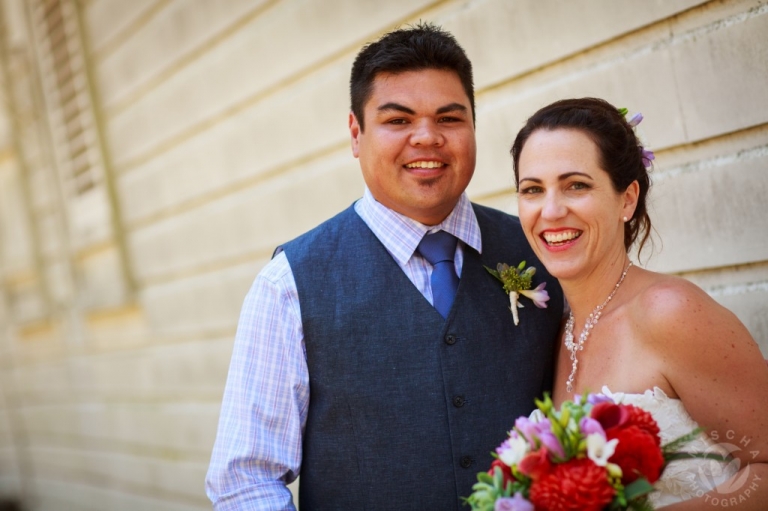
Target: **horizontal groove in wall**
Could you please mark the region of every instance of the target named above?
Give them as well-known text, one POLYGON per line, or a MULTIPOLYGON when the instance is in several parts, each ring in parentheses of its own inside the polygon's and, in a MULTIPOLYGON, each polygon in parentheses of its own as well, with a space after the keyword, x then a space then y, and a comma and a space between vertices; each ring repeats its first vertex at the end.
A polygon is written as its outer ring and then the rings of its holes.
POLYGON ((731 296, 754 293, 766 293, 768 296, 768 280, 765 281, 755 282, 745 284, 731 285, 724 285, 712 287, 706 289, 707 293, 714 298, 727 296, 731 296))
POLYGON ((160 71, 155 75, 150 77, 117 103, 106 107, 104 116, 108 119, 118 115, 137 102, 143 97, 186 67, 206 54, 257 18, 269 9, 279 3, 279 0, 270 0, 258 6, 231 24, 179 57, 178 59, 160 71))
POLYGON ((101 47, 95 50, 92 56, 94 63, 98 63, 104 60, 129 39, 138 32, 150 21, 166 7, 171 3, 171 0, 158 0, 141 14, 132 22, 127 25, 124 29, 102 43, 101 47))
MULTIPOLYGON (((116 480, 112 478, 108 478, 102 473, 96 472, 88 473, 95 477, 84 479, 76 479, 75 475, 84 473, 82 471, 71 472, 71 477, 62 477, 58 479, 53 479, 49 477, 38 476, 34 477, 35 484, 46 486, 61 484, 68 486, 79 486, 83 488, 91 488, 100 492, 120 494, 124 494, 127 499, 169 501, 178 504, 204 505, 210 508, 210 502, 204 497, 204 493, 201 488, 201 495, 198 499, 188 494, 161 490, 157 485, 140 485, 125 481, 116 480)), ((63 499, 56 499, 63 503, 72 503, 72 501, 63 499)), ((71 509, 69 506, 62 509, 71 509)), ((79 506, 81 501, 76 501, 79 506)), ((46 497, 46 501, 50 500, 46 497)))
MULTIPOLYGON (((20 412, 60 408, 65 407, 76 410, 81 409, 97 408, 106 411, 118 408, 138 408, 153 409, 160 415, 167 411, 173 411, 174 413, 183 408, 192 408, 198 406, 208 406, 220 404, 221 400, 221 388, 215 389, 219 396, 207 395, 197 397, 180 393, 176 394, 135 396, 121 394, 110 400, 108 395, 88 396, 79 396, 79 388, 72 388, 68 399, 47 401, 27 402, 13 408, 16 412, 20 412)), ((24 396, 24 392, 20 392, 16 395, 24 396)))
POLYGON ((348 147, 349 141, 332 145, 304 155, 297 158, 260 172, 258 174, 239 179, 219 188, 210 190, 204 195, 192 197, 166 209, 159 210, 149 215, 135 219, 127 223, 125 227, 127 232, 134 231, 216 201, 249 188, 255 187, 276 177, 287 175, 298 166, 309 163, 323 157, 331 155, 348 147))
POLYGON ((25 353, 24 347, 14 350, 15 358, 10 365, 0 365, 0 370, 10 371, 55 363, 66 363, 81 357, 95 357, 123 353, 135 353, 139 350, 190 343, 221 341, 234 339, 236 331, 236 324, 226 328, 212 329, 202 329, 193 334, 179 334, 159 332, 154 332, 142 338, 142 342, 129 345, 119 345, 101 344, 97 346, 93 346, 86 343, 70 347, 66 352, 59 350, 42 354, 35 354, 25 353))
POLYGON ((743 12, 697 27, 677 33, 670 32, 667 26, 670 20, 696 16, 710 8, 709 4, 704 4, 638 29, 617 36, 576 53, 567 55, 487 86, 477 91, 476 95, 493 92, 514 87, 516 93, 506 90, 517 100, 530 94, 535 94, 543 88, 553 88, 603 69, 609 68, 637 57, 673 47, 686 42, 700 38, 705 35, 746 21, 755 17, 768 13, 768 4, 757 6, 743 12), (654 29, 660 33, 667 31, 666 35, 626 50, 620 42, 642 37, 654 29), (558 68, 566 64, 574 68, 574 72, 557 75, 558 68))
POLYGON ((763 124, 729 133, 725 133, 711 138, 667 148, 657 153, 663 157, 666 153, 678 160, 684 153, 685 159, 679 162, 674 162, 664 167, 655 168, 651 175, 654 182, 658 182, 684 174, 695 172, 732 164, 741 161, 768 157, 768 124, 763 124), (703 157, 697 158, 701 153, 710 153, 703 157))
MULTIPOLYGON (((59 408, 63 406, 70 408, 76 408, 83 405, 90 406, 97 405, 111 408, 120 407, 152 407, 188 405, 217 406, 221 404, 223 386, 226 380, 226 374, 223 374, 220 382, 216 385, 212 385, 209 393, 198 392, 199 395, 191 396, 182 389, 176 392, 159 393, 153 396, 148 393, 140 395, 132 395, 125 393, 117 393, 98 395, 88 395, 79 400, 71 396, 67 396, 71 399, 63 399, 59 396, 48 399, 42 398, 33 393, 17 391, 14 395, 19 399, 24 401, 24 406, 6 407, 18 412, 51 408, 59 408)), ((161 410, 156 413, 158 417, 164 415, 161 410)), ((71 394, 79 392, 76 388, 71 394)))
POLYGON ((150 277, 139 280, 139 287, 143 289, 150 287, 164 285, 176 281, 188 279, 229 269, 258 261, 268 261, 272 256, 274 249, 267 249, 243 253, 236 256, 214 260, 207 263, 192 266, 160 275, 150 277))

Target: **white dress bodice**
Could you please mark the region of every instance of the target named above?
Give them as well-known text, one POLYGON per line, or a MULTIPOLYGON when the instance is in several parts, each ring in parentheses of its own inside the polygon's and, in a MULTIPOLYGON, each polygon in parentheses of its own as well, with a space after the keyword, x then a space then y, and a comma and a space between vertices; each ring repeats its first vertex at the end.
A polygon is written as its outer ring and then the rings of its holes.
MULTIPOLYGON (((722 462, 701 458, 674 460, 665 469, 660 480, 654 484, 657 490, 650 495, 649 499, 654 508, 690 499, 703 494, 729 479, 738 471, 739 461, 722 462)), ((641 394, 614 393, 604 386, 601 393, 611 398, 617 403, 630 404, 650 412, 660 428, 661 445, 665 444, 691 432, 699 426, 687 412, 681 400, 668 397, 660 388, 656 387, 641 394)), ((727 444, 715 442, 702 432, 698 437, 676 450, 687 452, 704 452, 728 456, 727 444)))

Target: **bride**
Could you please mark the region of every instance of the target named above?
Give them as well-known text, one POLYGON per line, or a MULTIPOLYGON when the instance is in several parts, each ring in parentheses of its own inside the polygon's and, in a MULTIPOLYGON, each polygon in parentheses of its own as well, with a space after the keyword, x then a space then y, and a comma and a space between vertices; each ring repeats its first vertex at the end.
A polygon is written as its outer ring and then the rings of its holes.
POLYGON ((559 280, 571 309, 558 354, 553 396, 556 404, 589 391, 599 391, 648 410, 661 426, 664 443, 701 425, 707 432, 684 449, 733 455, 729 464, 699 459, 670 463, 651 498, 654 505, 673 504, 666 509, 699 510, 714 506, 765 510, 768 494, 768 371, 755 341, 737 318, 697 287, 683 279, 645 270, 629 261, 628 250, 637 241, 641 250, 652 226, 645 205, 650 182, 646 167, 650 156, 639 143, 632 126, 618 110, 603 100, 589 98, 559 101, 536 112, 519 133, 512 148, 518 195, 519 214, 527 239, 548 271, 559 280))

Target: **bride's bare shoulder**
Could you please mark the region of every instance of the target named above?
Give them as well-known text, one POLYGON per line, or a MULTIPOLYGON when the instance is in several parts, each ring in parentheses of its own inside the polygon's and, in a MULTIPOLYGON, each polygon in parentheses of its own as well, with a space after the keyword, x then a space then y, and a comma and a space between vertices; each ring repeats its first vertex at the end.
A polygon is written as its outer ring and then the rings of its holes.
MULTIPOLYGON (((633 298, 632 307, 633 320, 642 333, 643 338, 658 345, 666 351, 686 352, 690 356, 692 351, 699 356, 711 353, 705 348, 721 346, 723 341, 727 339, 736 344, 744 343, 754 345, 754 341, 746 328, 732 312, 719 304, 702 289, 683 278, 642 270, 642 281, 633 298)), ((750 346, 751 351, 757 346, 750 346)))
POLYGON ((735 315, 714 300, 702 289, 691 282, 679 277, 643 270, 642 283, 635 294, 633 310, 638 314, 642 314, 644 325, 655 330, 672 328, 679 332, 680 327, 687 327, 695 329, 711 321, 738 321, 735 315))

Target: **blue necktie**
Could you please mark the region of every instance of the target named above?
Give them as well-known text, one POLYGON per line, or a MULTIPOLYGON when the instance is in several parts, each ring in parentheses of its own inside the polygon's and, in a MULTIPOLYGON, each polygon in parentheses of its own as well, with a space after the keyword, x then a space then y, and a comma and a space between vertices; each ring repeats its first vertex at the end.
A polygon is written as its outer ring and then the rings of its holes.
POLYGON ((433 267, 431 278, 431 285, 433 297, 434 308, 446 319, 452 305, 458 287, 459 279, 455 270, 454 257, 458 239, 446 231, 439 231, 432 234, 427 234, 420 243, 417 250, 433 267))

